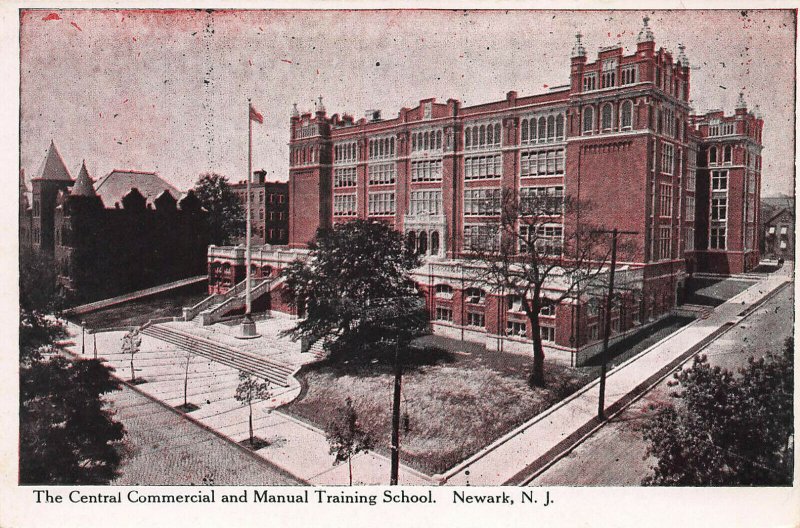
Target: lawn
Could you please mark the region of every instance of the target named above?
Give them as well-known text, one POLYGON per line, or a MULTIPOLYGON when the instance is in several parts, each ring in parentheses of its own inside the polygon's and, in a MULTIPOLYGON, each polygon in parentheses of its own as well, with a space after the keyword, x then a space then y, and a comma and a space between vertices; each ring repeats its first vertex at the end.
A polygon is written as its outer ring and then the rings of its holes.
MULTIPOLYGON (((481 350, 471 347, 471 351, 440 355, 438 361, 408 368, 403 378, 401 413, 409 418, 401 420, 401 458, 403 462, 428 474, 442 473, 509 431, 545 410, 587 382, 587 376, 574 369, 558 365, 547 365, 548 388, 532 389, 527 386, 526 375, 530 360, 525 356, 481 350)), ((301 374, 304 390, 299 398, 282 409, 323 428, 333 409, 342 406, 347 397, 352 397, 361 425, 373 435, 376 451, 389 455, 393 374, 390 365, 378 364, 338 366, 323 362, 308 367, 301 374)))

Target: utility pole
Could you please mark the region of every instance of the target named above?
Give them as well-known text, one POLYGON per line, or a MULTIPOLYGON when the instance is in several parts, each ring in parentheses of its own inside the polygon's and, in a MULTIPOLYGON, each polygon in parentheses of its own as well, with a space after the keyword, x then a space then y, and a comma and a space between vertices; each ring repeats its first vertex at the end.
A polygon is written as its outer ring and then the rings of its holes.
POLYGON ((81 341, 81 357, 85 356, 85 320, 82 320, 81 323, 82 338, 81 341))
POLYGON ((601 420, 605 419, 605 391, 608 355, 608 348, 611 325, 611 312, 614 287, 617 247, 617 239, 619 234, 628 234, 632 235, 638 233, 633 231, 618 231, 616 228, 610 231, 604 230, 598 230, 599 233, 612 233, 612 245, 608 292, 605 305, 605 317, 603 346, 601 354, 601 369, 599 386, 598 419, 601 420))
POLYGON ((398 485, 399 467, 399 438, 400 416, 402 368, 399 351, 399 332, 396 338, 394 365, 394 391, 393 396, 392 419, 391 454, 391 464, 390 485, 398 485))

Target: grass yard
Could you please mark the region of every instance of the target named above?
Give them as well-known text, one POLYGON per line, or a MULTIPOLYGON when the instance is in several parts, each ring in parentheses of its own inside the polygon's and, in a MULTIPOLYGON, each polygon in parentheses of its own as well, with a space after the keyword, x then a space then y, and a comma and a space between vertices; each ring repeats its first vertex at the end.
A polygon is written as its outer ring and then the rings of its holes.
MULTIPOLYGON (((587 376, 574 369, 557 365, 547 365, 548 388, 531 390, 526 384, 526 373, 531 360, 526 356, 474 350, 442 355, 436 363, 407 369, 403 378, 401 413, 408 415, 408 430, 401 419, 401 459, 407 464, 429 474, 441 473, 544 410, 587 382, 587 376)), ((299 398, 282 409, 323 428, 334 409, 343 405, 347 397, 352 397, 361 425, 372 434, 377 451, 388 455, 391 435, 391 409, 393 386, 393 374, 390 366, 381 364, 337 366, 324 362, 309 367, 301 375, 305 389, 299 398)))

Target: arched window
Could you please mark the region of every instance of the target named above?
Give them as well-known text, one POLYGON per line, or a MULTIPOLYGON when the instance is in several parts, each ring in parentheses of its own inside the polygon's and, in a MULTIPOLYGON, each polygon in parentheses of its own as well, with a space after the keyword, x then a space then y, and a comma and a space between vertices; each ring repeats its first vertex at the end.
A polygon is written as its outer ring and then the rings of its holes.
POLYGON ((393 136, 390 140, 390 156, 394 156, 395 152, 395 140, 393 136))
POLYGON ((540 117, 538 121, 538 142, 545 142, 547 134, 546 125, 546 120, 544 117, 540 117))
POLYGON ((446 284, 437 284, 435 288, 436 297, 447 298, 452 298, 453 292, 453 288, 446 284))
POLYGON ((416 248, 416 233, 413 231, 407 232, 406 246, 410 251, 414 251, 416 248))
POLYGON ((708 155, 708 163, 711 164, 716 164, 717 162, 717 148, 712 146, 709 150, 708 155))
POLYGON ((442 132, 440 129, 436 134, 436 149, 441 151, 442 147, 442 132))
POLYGON ((269 265, 264 265, 262 268, 262 276, 264 277, 268 277, 272 275, 272 267, 269 265))
POLYGON ((423 143, 423 150, 429 150, 429 144, 430 146, 429 140, 430 140, 429 136, 429 132, 425 131, 427 132, 424 132, 423 143))
POLYGON ((471 128, 466 128, 465 131, 465 148, 469 149, 471 146, 471 128))
POLYGON ((564 140, 564 118, 563 114, 559 114, 556 118, 556 140, 564 140))
POLYGON ((612 130, 613 116, 613 108, 610 103, 606 103, 602 108, 601 113, 601 124, 602 130, 607 131, 612 130))
POLYGON ((384 156, 384 147, 385 143, 384 140, 380 140, 382 141, 379 141, 379 156, 382 157, 384 156))
POLYGON ((593 113, 593 109, 590 105, 584 108, 583 115, 583 134, 591 134, 593 130, 593 124, 594 120, 593 113))
POLYGON ((439 248, 440 244, 438 231, 433 231, 430 238, 431 254, 436 256, 439 252, 439 248))
POLYGON ((427 254, 428 245, 427 232, 423 231, 419 233, 418 244, 418 254, 427 254))
POLYGON ((621 117, 620 126, 623 130, 632 128, 632 101, 623 101, 621 108, 621 117))
POLYGON ((474 148, 478 148, 479 146, 479 131, 477 126, 472 128, 472 147, 474 148))
POLYGON ((486 142, 486 129, 485 125, 481 125, 479 131, 479 138, 478 145, 481 146, 485 146, 486 142))
POLYGON ((487 144, 489 145, 493 145, 494 143, 494 138, 493 134, 494 130, 493 131, 493 126, 489 125, 487 132, 487 144))
POLYGON ((723 162, 727 164, 732 162, 732 146, 728 145, 727 144, 724 148, 724 153, 723 162))
POLYGON ((501 128, 500 124, 495 124, 494 127, 495 131, 494 129, 495 144, 499 145, 501 142, 501 128))
POLYGON ((547 138, 548 142, 554 141, 556 135, 555 126, 555 119, 552 115, 547 118, 547 138))
POLYGON ((521 141, 525 143, 528 139, 528 120, 526 119, 522 121, 521 134, 521 141))
POLYGON ((537 123, 535 119, 531 119, 529 124, 530 130, 530 138, 531 142, 535 142, 537 137, 537 123))
POLYGON ((416 151, 417 149, 417 134, 415 133, 416 134, 412 134, 412 151, 416 151))

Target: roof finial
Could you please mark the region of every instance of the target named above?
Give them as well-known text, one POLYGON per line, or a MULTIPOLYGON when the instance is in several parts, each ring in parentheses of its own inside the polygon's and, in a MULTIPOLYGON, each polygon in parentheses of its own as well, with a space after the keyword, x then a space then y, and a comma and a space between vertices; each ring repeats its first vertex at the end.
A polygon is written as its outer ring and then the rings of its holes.
POLYGON ((685 54, 685 50, 686 46, 682 43, 678 45, 679 50, 679 54, 677 59, 679 63, 680 63, 682 67, 689 67, 690 65, 688 59, 685 54))
POLYGON ((325 108, 323 104, 323 97, 320 95, 318 99, 319 101, 317 107, 317 112, 320 112, 325 113, 325 108))
POLYGON ((293 107, 291 112, 291 116, 294 117, 299 117, 299 111, 297 105, 297 103, 293 103, 293 107))
POLYGON ((573 48, 572 53, 572 57, 581 57, 586 56, 586 51, 581 41, 582 35, 579 31, 576 35, 576 42, 573 48))
POLYGON ((643 26, 638 35, 637 42, 640 43, 647 42, 651 42, 655 40, 653 33, 650 28, 648 24, 650 19, 648 15, 643 18, 643 26))
POLYGON ((736 109, 746 109, 747 105, 743 95, 743 92, 739 92, 739 97, 736 104, 736 109))

